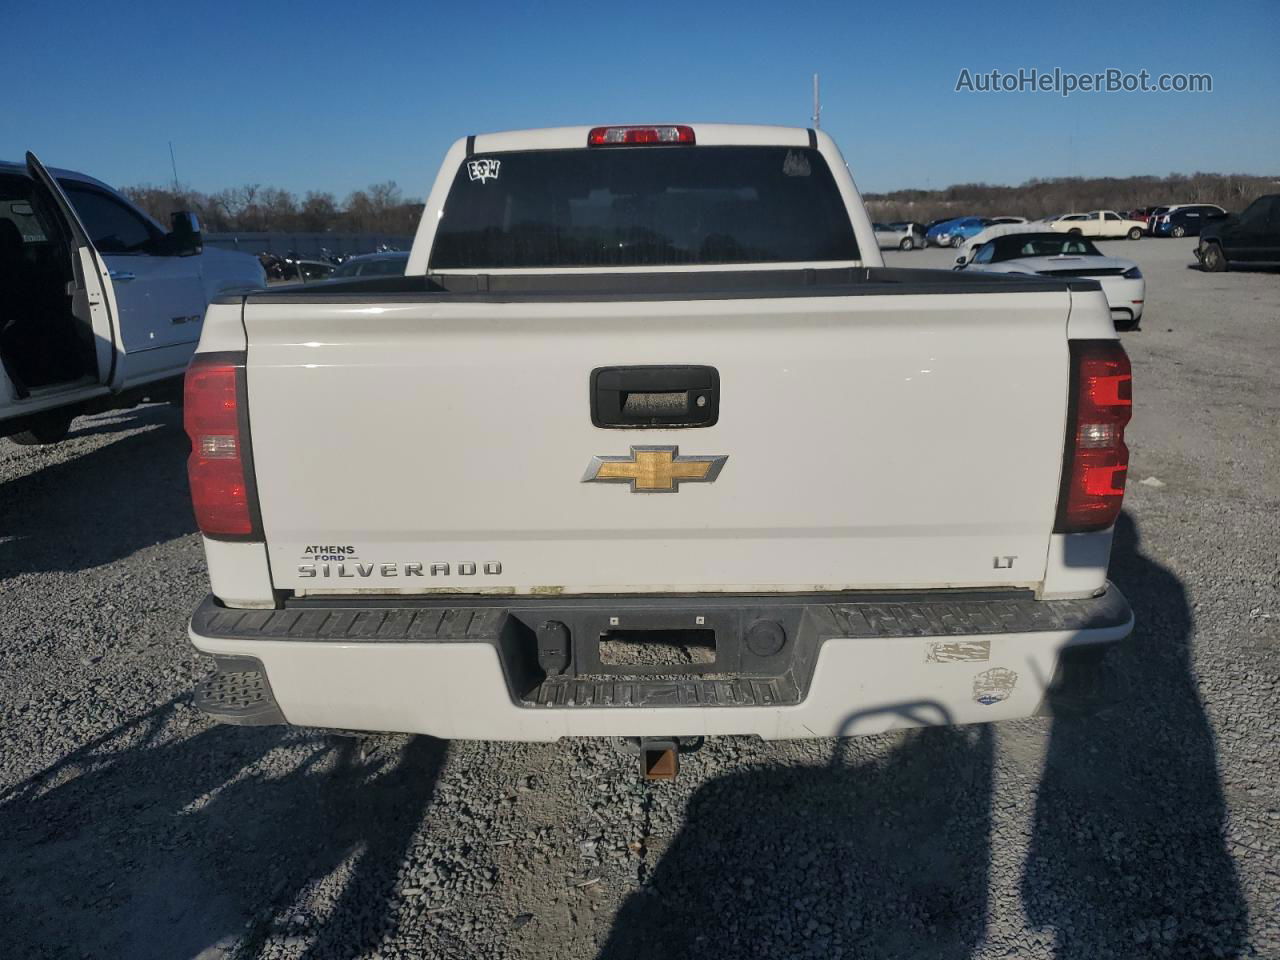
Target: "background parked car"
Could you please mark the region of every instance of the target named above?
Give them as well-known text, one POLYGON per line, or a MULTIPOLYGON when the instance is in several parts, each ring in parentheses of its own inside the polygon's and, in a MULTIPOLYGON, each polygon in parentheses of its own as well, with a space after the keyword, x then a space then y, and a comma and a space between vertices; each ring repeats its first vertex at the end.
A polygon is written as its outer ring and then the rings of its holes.
POLYGON ((317 260, 286 257, 283 262, 283 279, 306 282, 329 279, 337 268, 336 264, 326 260, 317 260))
POLYGON ((937 246, 961 247, 966 240, 980 232, 986 225, 983 218, 970 216, 958 218, 938 224, 928 232, 927 237, 928 242, 937 246))
POLYGON ((1258 198, 1241 213, 1210 219, 1203 226, 1196 254, 1204 269, 1215 272, 1226 270, 1229 262, 1280 262, 1280 193, 1258 198))
POLYGON ((966 256, 971 257, 973 252, 984 243, 997 237, 1018 233, 1032 233, 1043 232, 1047 229, 1044 223, 1021 221, 1016 218, 993 218, 1000 220, 1014 220, 1018 222, 1006 222, 994 223, 986 227, 977 234, 964 242, 962 249, 966 252, 966 256))
POLYGON ((389 251, 348 257, 333 273, 334 278, 348 278, 374 276, 403 275, 409 258, 409 251, 389 251))
POLYGON ((925 239, 925 247, 932 243, 928 236, 933 233, 938 226, 950 222, 957 218, 951 217, 945 217, 933 220, 924 225, 925 239))
POLYGON ((1102 255, 1090 240, 1080 236, 1049 232, 1008 234, 988 240, 973 251, 972 257, 958 257, 956 269, 982 272, 1023 273, 1057 277, 1080 277, 1098 280, 1103 289, 1117 330, 1134 330, 1139 328, 1145 300, 1145 280, 1137 264, 1130 260, 1102 255))
POLYGON ((924 225, 913 221, 899 221, 888 224, 893 228, 902 228, 910 230, 913 244, 913 248, 923 249, 928 245, 925 237, 926 231, 924 225))
POLYGON ((1148 235, 1156 235, 1156 229, 1162 217, 1169 215, 1176 211, 1189 207, 1212 206, 1217 205, 1200 204, 1175 204, 1152 207, 1146 222, 1147 226, 1146 231, 1148 235))
POLYGON ((1140 239, 1144 231, 1143 223, 1123 217, 1118 213, 1110 210, 1097 210, 1086 213, 1073 213, 1057 219, 1049 224, 1050 230, 1096 238, 1116 238, 1127 237, 1132 240, 1140 239))
POLYGON ((907 222, 898 222, 887 224, 877 222, 872 224, 879 247, 883 249, 888 248, 907 250, 914 249, 925 245, 923 233, 917 233, 920 229, 918 224, 907 222))
POLYGON ((1157 217, 1151 225, 1151 234, 1158 236, 1167 236, 1176 238, 1200 235, 1203 226, 1210 218, 1227 216, 1227 211, 1217 205, 1207 204, 1173 206, 1157 217))

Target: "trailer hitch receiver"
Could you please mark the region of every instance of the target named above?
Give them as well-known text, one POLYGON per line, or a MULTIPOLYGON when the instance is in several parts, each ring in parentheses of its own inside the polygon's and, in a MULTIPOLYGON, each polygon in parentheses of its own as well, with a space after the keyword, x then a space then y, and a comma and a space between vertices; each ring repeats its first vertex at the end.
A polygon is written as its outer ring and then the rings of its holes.
POLYGON ((679 742, 675 739, 657 739, 641 738, 639 748, 640 773, 645 780, 675 780, 679 771, 679 742))

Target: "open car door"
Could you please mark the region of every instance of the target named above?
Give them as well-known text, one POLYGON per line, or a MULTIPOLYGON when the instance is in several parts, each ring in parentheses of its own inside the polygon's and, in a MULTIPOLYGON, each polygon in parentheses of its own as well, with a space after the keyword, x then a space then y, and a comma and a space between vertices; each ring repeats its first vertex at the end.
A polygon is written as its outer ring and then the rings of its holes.
POLYGON ((88 233, 71 203, 54 177, 33 153, 27 152, 26 163, 29 175, 48 192, 54 205, 61 215, 71 237, 74 280, 73 296, 76 315, 88 318, 94 334, 98 379, 112 390, 119 390, 124 380, 123 345, 115 294, 106 263, 90 241, 88 233))

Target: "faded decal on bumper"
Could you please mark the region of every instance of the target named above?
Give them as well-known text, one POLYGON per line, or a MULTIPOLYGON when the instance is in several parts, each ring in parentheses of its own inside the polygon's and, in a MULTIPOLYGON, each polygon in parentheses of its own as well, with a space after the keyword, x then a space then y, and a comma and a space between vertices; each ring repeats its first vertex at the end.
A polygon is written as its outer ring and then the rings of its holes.
POLYGON ((989 661, 990 649, 990 641, 939 641, 928 643, 925 660, 929 663, 940 663, 962 661, 989 661))
POLYGON ((985 705, 991 705, 1008 699, 1012 692, 1017 680, 1017 675, 1014 671, 1004 668, 996 667, 983 672, 976 676, 973 683, 973 696, 976 701, 985 705))

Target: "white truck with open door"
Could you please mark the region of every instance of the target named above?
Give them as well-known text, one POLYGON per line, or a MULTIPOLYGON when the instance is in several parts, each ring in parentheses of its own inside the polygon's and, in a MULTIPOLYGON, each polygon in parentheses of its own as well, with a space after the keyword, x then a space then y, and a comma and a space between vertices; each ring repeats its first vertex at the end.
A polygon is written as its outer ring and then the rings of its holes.
POLYGON ((1073 667, 1131 631, 1130 606, 1106 578, 1112 528, 1123 497, 1131 373, 1097 282, 883 268, 872 227, 840 152, 823 132, 776 127, 677 125, 557 129, 468 137, 450 149, 427 203, 405 275, 223 298, 212 306, 186 383, 191 485, 213 589, 192 618, 190 638, 217 666, 197 691, 197 706, 226 721, 418 732, 445 737, 548 740, 567 735, 816 737, 1027 716, 1042 708, 1073 667))
POLYGON ((207 303, 223 293, 265 288, 265 274, 254 256, 202 247, 198 224, 191 213, 174 214, 173 230, 167 232, 106 184, 73 171, 47 169, 30 153, 25 165, 0 163, 0 433, 22 443, 51 443, 64 437, 75 415, 136 404, 145 398, 180 398, 180 379, 197 344, 207 303))

